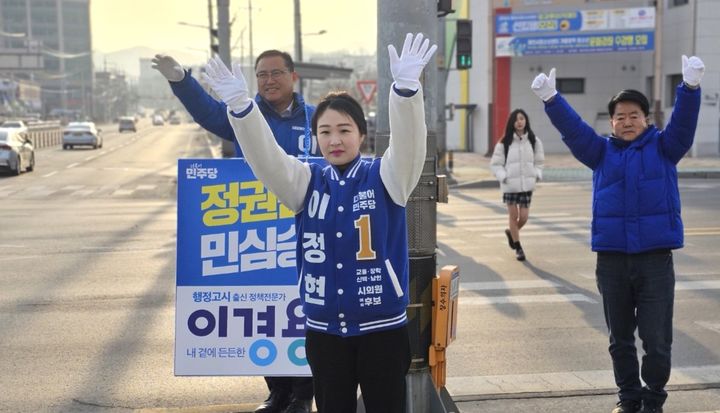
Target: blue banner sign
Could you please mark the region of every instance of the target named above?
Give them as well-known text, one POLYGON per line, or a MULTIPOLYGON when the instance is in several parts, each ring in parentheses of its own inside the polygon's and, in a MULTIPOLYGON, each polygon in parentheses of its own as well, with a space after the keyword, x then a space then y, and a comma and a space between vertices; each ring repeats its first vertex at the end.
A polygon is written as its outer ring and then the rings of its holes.
POLYGON ((634 32, 632 33, 607 33, 591 35, 572 35, 536 37, 506 37, 496 38, 496 57, 509 57, 560 54, 574 54, 620 52, 652 51, 654 47, 654 32, 634 32))
MULTIPOLYGON (((239 375, 294 376, 311 375, 305 356, 305 319, 300 305, 296 264, 296 241, 294 213, 286 208, 254 176, 248 164, 242 159, 181 159, 178 163, 175 375, 239 375)), ((318 157, 309 162, 325 162, 318 157)))
POLYGON ((496 34, 502 35, 560 32, 613 30, 646 30, 653 29, 655 25, 655 11, 653 7, 640 7, 636 8, 606 9, 535 13, 500 14, 496 16, 496 34))

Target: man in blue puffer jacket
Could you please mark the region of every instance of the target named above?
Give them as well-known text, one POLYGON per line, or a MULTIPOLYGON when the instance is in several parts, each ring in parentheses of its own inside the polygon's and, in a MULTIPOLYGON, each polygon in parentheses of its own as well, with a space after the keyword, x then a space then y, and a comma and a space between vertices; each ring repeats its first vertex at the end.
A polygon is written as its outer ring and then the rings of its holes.
MULTIPOLYGON (((290 155, 299 156, 305 154, 305 133, 311 131, 309 126, 315 107, 306 104, 302 96, 293 92, 294 83, 299 79, 294 69, 294 62, 288 53, 275 50, 266 50, 257 57, 255 64, 258 92, 254 99, 271 128, 278 144, 290 155)), ((152 67, 158 70, 168 80, 172 90, 195 121, 205 129, 225 140, 233 142, 237 158, 243 156, 227 118, 226 104, 211 97, 193 77, 171 56, 158 54, 152 61, 152 67)), ((308 149, 310 155, 320 156, 317 144, 313 139, 309 139, 310 145, 308 149)))
POLYGON ((667 397, 664 387, 669 379, 671 366, 672 322, 675 280, 672 250, 683 247, 683 231, 676 165, 692 146, 699 113, 701 96, 699 86, 704 70, 704 64, 699 58, 682 56, 683 83, 677 86, 677 95, 671 119, 662 131, 648 124, 649 105, 646 96, 635 90, 622 90, 610 100, 608 107, 613 134, 609 137, 598 136, 555 90, 555 69, 537 76, 531 86, 533 92, 545 102, 545 111, 575 157, 593 171, 592 250, 597 252, 596 276, 610 337, 609 351, 612 358, 619 400, 613 413, 660 412, 667 397), (641 374, 637 356, 634 334, 636 327, 647 354, 643 356, 641 374), (641 386, 640 376, 647 386, 641 386))
MULTIPOLYGON (((311 136, 310 121, 315 110, 314 106, 307 105, 301 95, 293 92, 294 84, 298 79, 291 56, 287 53, 276 50, 266 50, 256 58, 255 67, 258 91, 255 102, 269 125, 277 142, 287 154, 295 156, 320 154, 316 142, 311 136)), ((242 157, 243 155, 228 119, 226 103, 213 99, 191 75, 171 56, 157 54, 152 61, 152 67, 160 72, 169 82, 172 90, 190 114, 199 125, 223 139, 234 142, 236 157, 242 157)), ((313 396, 312 377, 264 377, 271 394, 255 411, 257 413, 310 413, 313 396)))

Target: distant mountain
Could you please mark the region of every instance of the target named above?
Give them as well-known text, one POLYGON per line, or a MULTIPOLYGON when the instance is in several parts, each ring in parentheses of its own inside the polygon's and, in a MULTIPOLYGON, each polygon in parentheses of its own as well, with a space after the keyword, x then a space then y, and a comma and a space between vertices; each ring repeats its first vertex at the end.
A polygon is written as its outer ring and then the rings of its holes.
POLYGON ((197 65, 205 63, 206 57, 200 52, 195 53, 186 51, 178 51, 156 50, 142 46, 121 50, 109 53, 105 53, 97 51, 93 53, 93 62, 95 67, 95 71, 111 70, 123 71, 129 78, 138 79, 140 72, 140 58, 151 58, 157 53, 163 53, 170 54, 185 66, 197 65))

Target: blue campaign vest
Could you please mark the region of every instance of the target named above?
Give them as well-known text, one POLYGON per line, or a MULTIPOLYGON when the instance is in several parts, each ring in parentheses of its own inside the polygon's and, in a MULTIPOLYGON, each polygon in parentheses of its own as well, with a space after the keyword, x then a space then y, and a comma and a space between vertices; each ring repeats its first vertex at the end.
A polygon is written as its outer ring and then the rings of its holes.
POLYGON ((308 329, 343 336, 353 336, 397 328, 407 323, 406 308, 408 304, 408 279, 409 269, 405 207, 397 205, 386 190, 380 176, 380 159, 367 160, 357 157, 342 174, 335 166, 311 164, 311 177, 302 212, 296 216, 297 249, 300 295, 308 329))

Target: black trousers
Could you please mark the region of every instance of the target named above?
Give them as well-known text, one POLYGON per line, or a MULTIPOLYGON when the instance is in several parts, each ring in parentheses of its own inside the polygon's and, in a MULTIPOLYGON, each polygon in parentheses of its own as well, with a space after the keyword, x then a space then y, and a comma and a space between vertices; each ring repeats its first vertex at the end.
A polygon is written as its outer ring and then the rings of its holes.
POLYGON ((671 363, 672 327, 675 277, 672 252, 668 250, 657 250, 639 254, 598 253, 596 273, 598 287, 602 297, 606 322, 610 333, 610 343, 609 350, 613 363, 615 380, 618 387, 620 400, 641 400, 646 404, 653 406, 662 406, 668 396, 664 388, 670 377, 671 363), (637 329, 645 353, 642 357, 642 367, 638 361, 634 335, 637 329), (642 386, 640 378, 645 382, 646 386, 642 386))
POLYGON ((309 400, 313 398, 313 381, 312 377, 264 377, 265 380, 268 387, 271 391, 275 390, 280 392, 280 393, 288 395, 288 398, 293 397, 302 400, 309 400))
POLYGON ((346 338, 310 330, 306 330, 306 354, 313 376, 316 403, 319 413, 355 413, 357 408, 357 389, 359 384, 361 390, 366 413, 400 413, 405 411, 406 395, 406 377, 411 361, 410 345, 407 325, 400 328, 346 338))

